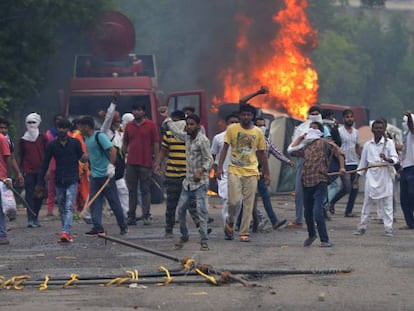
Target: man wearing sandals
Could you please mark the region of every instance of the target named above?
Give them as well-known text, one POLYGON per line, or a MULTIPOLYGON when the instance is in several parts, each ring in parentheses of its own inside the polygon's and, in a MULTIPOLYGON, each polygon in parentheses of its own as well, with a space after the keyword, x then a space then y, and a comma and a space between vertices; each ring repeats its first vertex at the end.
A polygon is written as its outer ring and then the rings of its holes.
POLYGON ((200 224, 199 226, 201 250, 205 251, 209 250, 208 243, 208 232, 207 225, 208 221, 207 200, 207 193, 209 181, 209 171, 213 163, 213 158, 210 151, 210 142, 208 138, 200 132, 201 125, 199 116, 193 114, 186 116, 186 125, 184 130, 170 118, 166 118, 162 124, 166 124, 173 135, 185 142, 186 148, 186 176, 182 183, 182 188, 177 207, 180 226, 181 238, 175 245, 175 249, 181 249, 184 243, 189 240, 189 235, 186 223, 186 212, 190 205, 190 200, 195 198, 198 215, 200 219, 200 224))
POLYGON ((241 104, 239 110, 240 123, 231 125, 227 128, 224 140, 224 145, 220 157, 216 175, 220 179, 223 173, 223 166, 229 147, 231 147, 231 155, 228 170, 228 214, 225 227, 225 240, 233 240, 234 223, 237 210, 240 206, 240 201, 242 198, 243 206, 243 214, 240 228, 239 229, 240 241, 245 242, 249 242, 249 233, 253 207, 259 176, 258 164, 260 163, 265 181, 266 185, 270 184, 268 161, 265 153, 266 147, 264 136, 261 130, 252 123, 256 115, 256 109, 252 106, 248 104, 241 104))

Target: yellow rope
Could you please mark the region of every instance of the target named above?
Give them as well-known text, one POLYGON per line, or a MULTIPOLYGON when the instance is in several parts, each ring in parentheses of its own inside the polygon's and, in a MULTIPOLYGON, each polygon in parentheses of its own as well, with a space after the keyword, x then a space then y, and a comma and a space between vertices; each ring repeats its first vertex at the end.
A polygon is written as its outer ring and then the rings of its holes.
POLYGON ((63 288, 66 288, 72 285, 76 282, 79 281, 78 277, 80 276, 77 274, 71 274, 71 279, 66 282, 63 286, 63 288))
POLYGON ((212 276, 206 274, 201 271, 200 269, 196 268, 195 267, 195 271, 200 275, 208 280, 213 284, 216 285, 218 284, 216 279, 212 276))
POLYGON ((41 291, 43 291, 47 289, 48 287, 48 281, 50 280, 50 276, 48 275, 46 275, 45 278, 44 282, 40 284, 39 289, 41 291))
MULTIPOLYGON (((24 286, 19 286, 23 283, 31 276, 27 275, 22 275, 20 276, 15 276, 7 280, 1 284, 0 288, 3 287, 9 290, 12 289, 20 290, 24 289, 24 286)), ((1 280, 4 280, 3 276, 2 278, 1 276, 1 280)))
POLYGON ((137 281, 139 276, 138 271, 136 268, 135 270, 131 271, 126 271, 130 276, 131 274, 130 279, 131 280, 133 280, 131 281, 135 280, 137 281))
POLYGON ((174 278, 170 276, 170 273, 168 269, 163 266, 160 266, 159 269, 160 271, 164 271, 166 273, 166 277, 164 277, 166 280, 163 285, 167 285, 171 283, 174 278))
POLYGON ((121 286, 124 282, 129 281, 132 279, 128 277, 126 278, 117 277, 117 278, 112 279, 112 280, 105 284, 100 285, 100 286, 104 286, 106 287, 111 286, 115 284, 117 285, 115 286, 121 286))

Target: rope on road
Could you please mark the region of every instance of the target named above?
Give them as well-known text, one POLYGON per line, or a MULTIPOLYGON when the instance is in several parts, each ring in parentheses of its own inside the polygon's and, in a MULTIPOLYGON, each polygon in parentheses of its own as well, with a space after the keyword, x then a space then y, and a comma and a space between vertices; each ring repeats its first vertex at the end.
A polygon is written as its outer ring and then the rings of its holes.
POLYGON ((79 281, 79 274, 71 274, 71 279, 66 282, 63 286, 63 288, 66 288, 74 284, 78 281, 79 281))
POLYGON ((40 284, 39 289, 40 291, 44 291, 44 290, 48 289, 48 283, 50 279, 50 277, 51 276, 47 275, 46 274, 44 282, 40 284))
POLYGON ((169 270, 163 266, 160 266, 159 269, 160 271, 164 271, 166 274, 166 276, 164 277, 166 281, 165 282, 163 285, 167 285, 171 283, 172 282, 174 278, 172 277, 171 276, 169 270))
POLYGON ((3 288, 10 290, 11 289, 20 290, 24 289, 24 286, 22 285, 26 280, 30 278, 30 276, 28 275, 22 275, 18 276, 14 276, 7 280, 3 282, 4 278, 5 277, 0 277, 0 279, 2 282, 0 285, 0 289, 3 288))

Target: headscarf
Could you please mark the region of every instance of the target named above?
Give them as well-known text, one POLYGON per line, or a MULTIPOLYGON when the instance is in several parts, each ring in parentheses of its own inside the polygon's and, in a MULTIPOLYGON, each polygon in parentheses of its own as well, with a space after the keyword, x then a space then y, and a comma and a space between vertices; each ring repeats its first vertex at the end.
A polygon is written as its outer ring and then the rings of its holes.
POLYGON ((124 115, 123 113, 121 124, 122 129, 125 130, 127 123, 133 120, 134 120, 134 115, 131 113, 125 113, 124 115))
POLYGON ((40 115, 34 112, 26 116, 26 122, 25 120, 26 129, 27 129, 22 138, 23 139, 27 141, 34 142, 36 141, 39 135, 39 126, 42 120, 41 119, 40 115))
POLYGON ((303 141, 304 144, 306 145, 312 142, 317 139, 321 138, 323 135, 323 133, 318 129, 309 128, 306 133, 306 135, 303 141))

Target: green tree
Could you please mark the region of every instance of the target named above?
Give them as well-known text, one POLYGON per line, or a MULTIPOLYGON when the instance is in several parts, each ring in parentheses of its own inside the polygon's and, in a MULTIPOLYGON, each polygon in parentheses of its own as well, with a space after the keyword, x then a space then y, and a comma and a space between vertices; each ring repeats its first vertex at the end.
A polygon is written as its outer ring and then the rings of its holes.
POLYGON ((95 0, 91 1, 75 0, 68 1, 62 0, 14 0, 12 1, 2 1, 0 5, 0 70, 2 74, 0 78, 0 113, 9 115, 21 109, 32 97, 37 95, 44 81, 47 70, 48 60, 57 50, 59 43, 58 32, 66 27, 76 30, 80 37, 84 28, 91 21, 110 4, 110 0, 95 0))
POLYGON ((372 10, 352 9, 337 5, 324 8, 320 11, 318 5, 326 5, 325 0, 318 0, 309 8, 312 21, 319 25, 319 45, 312 55, 313 60, 319 74, 319 81, 320 85, 319 96, 320 101, 332 102, 347 105, 363 105, 369 107, 373 118, 380 116, 398 117, 404 108, 408 104, 407 100, 412 95, 409 87, 403 87, 406 83, 404 79, 409 77, 411 73, 410 60, 408 53, 409 34, 406 28, 406 15, 398 13, 372 10))

